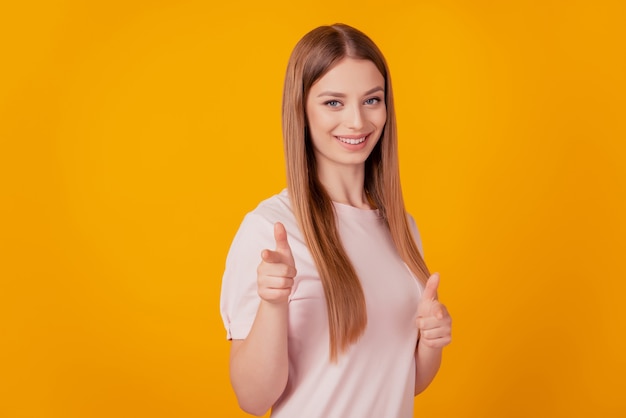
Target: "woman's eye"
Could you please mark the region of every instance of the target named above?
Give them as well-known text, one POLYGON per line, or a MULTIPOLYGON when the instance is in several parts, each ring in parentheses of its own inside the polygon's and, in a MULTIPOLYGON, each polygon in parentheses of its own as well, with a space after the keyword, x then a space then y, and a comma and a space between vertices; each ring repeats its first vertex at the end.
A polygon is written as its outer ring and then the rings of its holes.
POLYGON ((340 102, 335 100, 333 100, 325 102, 326 105, 332 107, 338 107, 340 104, 340 102))
POLYGON ((379 98, 375 97, 375 98, 366 99, 365 104, 370 105, 376 104, 380 102, 381 100, 379 98))

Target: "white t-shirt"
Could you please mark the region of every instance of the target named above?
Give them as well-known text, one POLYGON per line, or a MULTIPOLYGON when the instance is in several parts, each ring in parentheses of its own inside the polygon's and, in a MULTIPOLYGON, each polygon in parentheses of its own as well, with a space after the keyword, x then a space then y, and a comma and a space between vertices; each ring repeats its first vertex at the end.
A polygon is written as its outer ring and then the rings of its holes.
MULTIPOLYGON (((337 364, 329 361, 329 338, 326 305, 322 284, 291 209, 287 191, 283 192, 266 200, 244 218, 229 251, 222 283, 221 312, 229 339, 245 339, 253 323, 260 301, 257 291, 257 270, 262 249, 275 249, 273 225, 280 220, 285 226, 297 271, 289 302, 289 324, 288 335, 289 375, 286 389, 272 409, 272 418, 404 418, 413 416, 415 369, 414 355, 417 339, 416 317, 417 307, 423 288, 397 253, 389 231, 377 210, 365 210, 334 202, 340 238, 361 282, 365 297, 367 313, 367 326, 361 338, 340 356, 337 364)), ((419 235, 413 219, 409 217, 418 248, 422 251, 419 235)))

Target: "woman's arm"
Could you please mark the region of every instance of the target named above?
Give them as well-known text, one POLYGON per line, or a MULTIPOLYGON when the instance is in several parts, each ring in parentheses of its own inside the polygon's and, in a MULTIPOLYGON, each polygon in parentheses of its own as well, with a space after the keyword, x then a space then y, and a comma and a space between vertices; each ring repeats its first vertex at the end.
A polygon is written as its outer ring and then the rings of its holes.
POLYGON ((438 371, 441 363, 442 355, 442 348, 435 348, 427 347, 419 342, 415 354, 416 371, 415 382, 415 390, 414 394, 417 395, 426 389, 430 384, 432 382, 438 371))
POLYGON ((287 239, 287 235, 283 225, 278 222, 273 229, 276 242, 276 251, 264 250, 261 255, 262 260, 257 269, 257 280, 258 292, 261 299, 253 325, 247 337, 243 340, 232 340, 230 354, 230 374, 231 382, 240 406, 244 411, 256 415, 262 415, 267 412, 283 392, 287 382, 288 374, 288 300, 296 273, 295 265, 287 239))
POLYGON ((245 340, 232 340, 230 355, 230 378, 240 406, 243 410, 251 414, 259 416, 265 414, 283 392, 287 382, 288 372, 287 331, 287 304, 272 304, 263 300, 260 304, 254 323, 248 336, 245 340))
POLYGON ((418 342, 415 353, 416 374, 415 377, 415 396, 427 388, 437 374, 441 363, 443 347, 447 345, 451 342, 451 318, 445 306, 437 300, 437 290, 439 283, 439 275, 436 273, 429 278, 418 307, 417 324, 419 336, 418 342))

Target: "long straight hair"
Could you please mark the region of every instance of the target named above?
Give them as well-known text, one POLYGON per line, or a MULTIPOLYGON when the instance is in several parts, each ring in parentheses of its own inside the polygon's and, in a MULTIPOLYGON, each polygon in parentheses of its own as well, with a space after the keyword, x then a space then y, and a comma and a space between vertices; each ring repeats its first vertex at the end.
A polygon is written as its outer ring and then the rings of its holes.
POLYGON ((316 162, 307 126, 306 103, 311 86, 345 57, 372 61, 385 79, 385 101, 387 112, 386 122, 381 137, 365 163, 364 189, 387 225, 398 253, 419 281, 425 283, 430 274, 426 265, 420 254, 408 222, 401 190, 398 159, 396 123, 392 88, 387 64, 381 52, 369 37, 360 31, 344 24, 336 24, 331 26, 321 26, 306 34, 296 45, 288 62, 283 95, 283 134, 287 173, 287 184, 291 205, 313 259, 319 272, 325 295, 329 322, 330 357, 333 361, 363 334, 367 323, 367 318, 364 294, 355 270, 342 245, 336 226, 336 217, 332 201, 317 176, 316 162))

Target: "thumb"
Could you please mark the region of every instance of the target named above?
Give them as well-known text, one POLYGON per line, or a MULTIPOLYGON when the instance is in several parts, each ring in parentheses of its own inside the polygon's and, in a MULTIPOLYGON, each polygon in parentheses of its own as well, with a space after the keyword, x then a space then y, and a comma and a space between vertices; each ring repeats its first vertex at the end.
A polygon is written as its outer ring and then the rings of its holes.
POLYGON ((439 273, 433 273, 429 278, 425 286, 424 291, 422 295, 422 300, 437 300, 437 291, 440 280, 439 277, 439 273))
POLYGON ((274 225, 274 236, 276 243, 276 251, 287 256, 292 257, 291 250, 287 238, 287 233, 285 228, 283 224, 277 221, 274 225))

